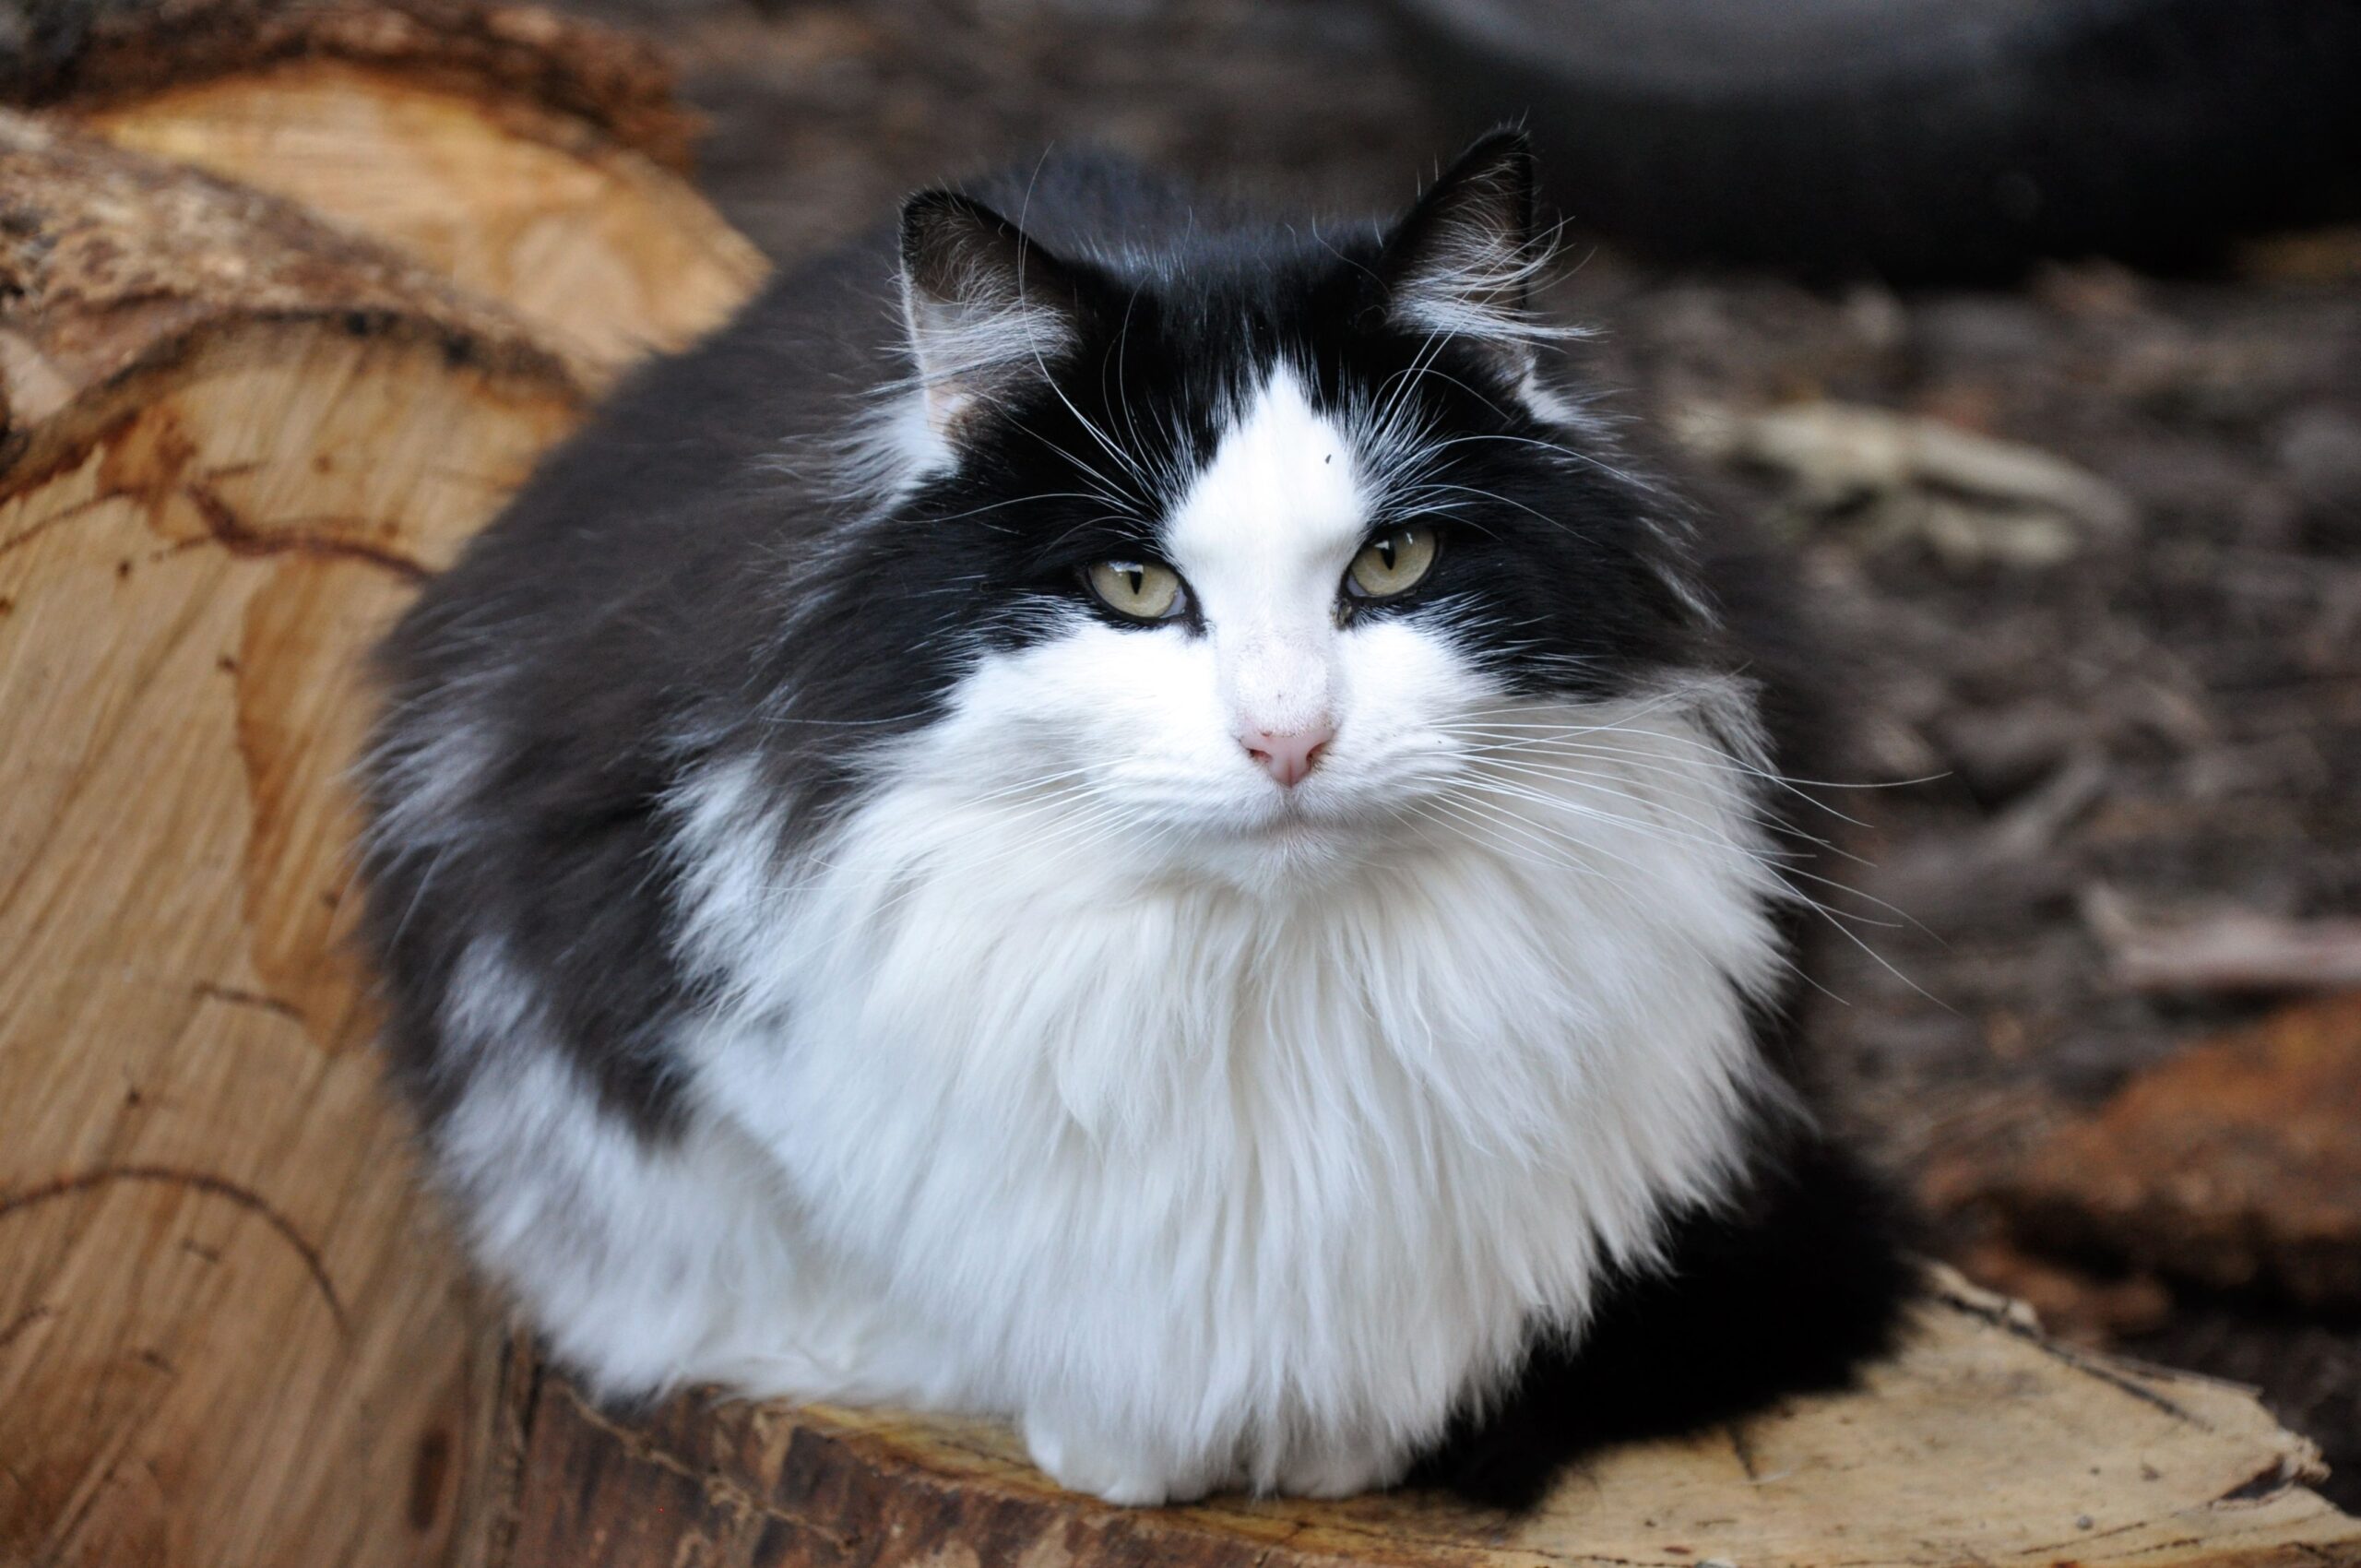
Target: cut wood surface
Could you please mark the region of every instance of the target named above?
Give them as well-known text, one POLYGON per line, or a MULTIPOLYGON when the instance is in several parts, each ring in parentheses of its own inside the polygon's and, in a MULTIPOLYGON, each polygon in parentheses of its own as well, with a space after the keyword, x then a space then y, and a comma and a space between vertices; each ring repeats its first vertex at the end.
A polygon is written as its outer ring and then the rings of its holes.
POLYGON ((425 575, 445 564, 586 407, 575 374, 504 310, 267 196, 0 115, 0 1563, 101 1564, 441 1563, 476 1540, 500 1347, 440 1239, 378 1088, 368 986, 344 947, 353 817, 341 779, 365 720, 358 657, 425 575))
POLYGON ((2075 1352, 2046 1342, 2023 1310, 1946 1275, 1907 1350, 1855 1394, 1808 1399, 1690 1440, 1612 1449, 1568 1478, 1536 1515, 1520 1520, 1408 1492, 1330 1503, 1222 1499, 1190 1508, 1130 1511, 1060 1491, 1025 1462, 1013 1434, 995 1424, 680 1399, 641 1422, 600 1414, 561 1377, 520 1375, 510 1387, 508 1441, 522 1452, 514 1523, 489 1561, 502 1568, 624 1568, 681 1562, 742 1568, 791 1564, 1180 1564, 1248 1568, 1330 1563, 1520 1568, 1590 1563, 1619 1568, 2266 1568, 2361 1564, 2361 1527, 2302 1485, 2318 1472, 2311 1446, 2278 1427, 2246 1391, 2205 1379, 2075 1352))
POLYGON ((114 144, 190 164, 303 203, 321 216, 397 246, 455 281, 510 304, 594 386, 649 350, 677 348, 718 323, 765 273, 764 260, 681 177, 694 121, 670 105, 667 67, 646 42, 534 9, 436 0, 148 0, 117 7, 42 77, 19 89, 114 144))

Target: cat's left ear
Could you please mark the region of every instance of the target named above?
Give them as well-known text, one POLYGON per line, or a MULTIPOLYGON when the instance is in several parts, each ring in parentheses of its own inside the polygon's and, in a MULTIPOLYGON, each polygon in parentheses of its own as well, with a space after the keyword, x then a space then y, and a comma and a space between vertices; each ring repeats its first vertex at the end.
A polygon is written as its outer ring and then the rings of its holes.
POLYGON ((1531 286, 1547 263, 1547 245, 1536 231, 1534 159, 1522 131, 1501 129, 1477 141, 1441 176, 1389 234, 1377 268, 1389 324, 1404 331, 1468 339, 1488 350, 1511 383, 1522 383, 1534 369, 1536 343, 1559 334, 1531 312, 1531 286))
POLYGON ((1025 380, 1040 378, 1049 363, 1070 350, 1078 340, 1076 298, 1066 268, 1000 214, 959 194, 937 190, 913 196, 903 207, 900 244, 905 318, 931 427, 950 438, 973 409, 1025 380))

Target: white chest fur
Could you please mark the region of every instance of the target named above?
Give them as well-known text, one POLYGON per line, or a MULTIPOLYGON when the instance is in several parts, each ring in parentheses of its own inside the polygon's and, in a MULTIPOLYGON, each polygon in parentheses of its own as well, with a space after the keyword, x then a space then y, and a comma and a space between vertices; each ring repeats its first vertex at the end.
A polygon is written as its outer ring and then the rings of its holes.
POLYGON ((1754 1067, 1743 1003, 1776 968, 1767 873, 1738 770, 1682 713, 1659 707, 1617 727, 1617 747, 1552 818, 1528 785, 1493 813, 1413 822, 1366 863, 1287 896, 1142 873, 1103 833, 1045 834, 1040 810, 912 775, 786 870, 765 872, 744 849, 765 821, 741 772, 716 771, 684 800, 694 952, 733 988, 729 1024, 706 1037, 698 1087, 781 1163, 814 1249, 858 1275, 879 1324, 860 1388, 1023 1416, 1044 1459, 1102 1492, 1179 1493, 1239 1480, 1299 1489, 1367 1485, 1436 1427, 1470 1380, 1512 1358, 1533 1315, 1578 1321, 1602 1262, 1645 1251, 1665 1202, 1711 1194, 1729 1173, 1754 1067), (1358 1457, 1333 1469, 1345 1433, 1358 1457))

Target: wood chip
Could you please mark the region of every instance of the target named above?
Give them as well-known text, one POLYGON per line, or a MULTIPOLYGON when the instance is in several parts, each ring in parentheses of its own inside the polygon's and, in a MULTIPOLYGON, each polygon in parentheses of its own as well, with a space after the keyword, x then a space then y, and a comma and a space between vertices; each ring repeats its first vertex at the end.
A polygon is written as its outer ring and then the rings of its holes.
POLYGON ((2106 946, 2114 980, 2127 990, 2157 993, 2298 992, 2361 989, 2361 919, 2292 920, 2243 909, 2218 910, 2169 924, 2143 920, 2110 889, 2099 885, 2086 891, 2082 903, 2085 921, 2106 946))
POLYGON ((2094 1116, 2060 1127, 2020 1169, 2001 1174, 1992 1194, 2022 1240, 2052 1252, 2099 1256, 2218 1289, 2273 1292, 2316 1308, 2361 1306, 2361 993, 2287 1008, 2257 1026, 2195 1047, 2135 1078, 2094 1116))
POLYGON ((1701 403, 1676 417, 1674 432, 1689 447, 1714 462, 1769 470, 1786 479, 1799 507, 1822 516, 1853 515, 1873 534, 1916 537, 1954 564, 2048 565, 2074 554, 2090 533, 2119 533, 2130 527, 2135 510, 2122 492, 2087 470, 2036 448, 1973 433, 1944 422, 1867 406, 1819 401, 1748 414, 1701 403))

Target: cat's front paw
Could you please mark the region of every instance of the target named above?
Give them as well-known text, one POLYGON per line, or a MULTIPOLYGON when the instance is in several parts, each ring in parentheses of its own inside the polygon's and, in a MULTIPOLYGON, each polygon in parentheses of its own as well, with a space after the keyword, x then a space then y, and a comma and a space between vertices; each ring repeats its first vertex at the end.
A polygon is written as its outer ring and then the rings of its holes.
POLYGON ((1064 1423, 1028 1414, 1022 1426, 1029 1455, 1037 1467, 1067 1490, 1092 1494, 1109 1503, 1130 1506, 1154 1506, 1199 1500, 1214 1488, 1212 1480, 1198 1467, 1173 1465, 1169 1459, 1091 1434, 1064 1423))
POLYGON ((1398 1482, 1406 1469, 1406 1459, 1394 1453, 1354 1446, 1332 1446, 1298 1450, 1281 1465, 1267 1490, 1281 1495, 1319 1499, 1338 1499, 1382 1490, 1398 1482))

